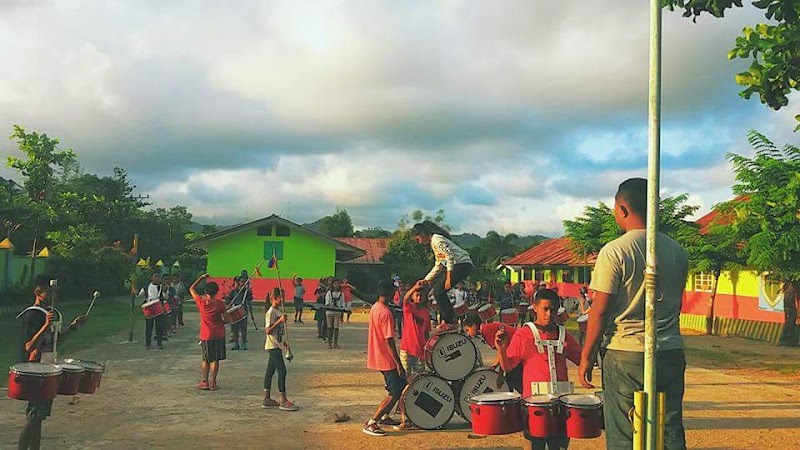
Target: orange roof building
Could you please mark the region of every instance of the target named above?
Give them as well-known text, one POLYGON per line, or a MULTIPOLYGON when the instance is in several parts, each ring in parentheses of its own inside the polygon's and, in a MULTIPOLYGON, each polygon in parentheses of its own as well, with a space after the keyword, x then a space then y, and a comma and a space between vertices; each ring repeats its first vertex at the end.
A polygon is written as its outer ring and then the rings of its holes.
POLYGON ((382 259, 387 250, 390 239, 386 238, 335 238, 341 242, 364 251, 366 254, 355 259, 348 261, 342 264, 371 265, 383 265, 382 259))

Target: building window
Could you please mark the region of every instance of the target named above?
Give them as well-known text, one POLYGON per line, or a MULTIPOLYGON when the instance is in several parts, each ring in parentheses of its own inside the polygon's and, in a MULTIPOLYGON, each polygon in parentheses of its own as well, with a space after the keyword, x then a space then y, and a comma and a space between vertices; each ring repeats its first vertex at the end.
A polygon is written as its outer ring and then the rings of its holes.
POLYGON ((544 270, 542 269, 534 269, 534 280, 537 281, 544 281, 544 270))
POLYGON ((265 225, 257 228, 257 235, 260 236, 271 236, 272 234, 272 225, 265 225))
POLYGON ((571 269, 562 269, 561 272, 561 282, 566 283, 572 283, 573 281, 573 270, 571 269))
POLYGON ((696 292, 711 292, 712 288, 713 280, 713 274, 705 272, 698 272, 693 274, 693 290, 696 292))
POLYGON ((290 235, 290 228, 286 226, 279 225, 275 225, 275 236, 282 237, 289 237, 290 235))
POLYGON ((264 259, 268 260, 272 258, 273 254, 275 255, 277 260, 284 260, 284 242, 266 241, 264 243, 264 259))
POLYGON ((521 270, 522 280, 525 281, 531 281, 532 270, 520 269, 521 270))
POLYGON ((591 281, 591 269, 588 267, 581 267, 577 269, 578 275, 578 283, 581 284, 589 284, 591 281))

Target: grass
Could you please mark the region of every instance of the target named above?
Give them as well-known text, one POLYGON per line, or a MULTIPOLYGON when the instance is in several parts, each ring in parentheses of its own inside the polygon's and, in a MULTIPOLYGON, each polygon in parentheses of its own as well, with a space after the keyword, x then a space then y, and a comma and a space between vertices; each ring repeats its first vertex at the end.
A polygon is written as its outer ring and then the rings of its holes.
POLYGON ((740 358, 728 352, 690 347, 686 347, 685 351, 688 365, 702 365, 710 361, 719 364, 731 364, 740 361, 740 358))
MULTIPOLYGON (((130 306, 129 299, 119 299, 101 299, 94 305, 88 321, 76 331, 70 333, 70 337, 58 346, 58 352, 61 357, 68 355, 76 350, 94 345, 101 339, 129 329, 130 306)), ((17 362, 19 356, 20 340, 20 325, 14 314, 12 316, 0 319, 0 342, 4 343, 0 348, 0 366, 9 367, 17 362)), ((78 315, 84 313, 88 307, 88 302, 70 302, 55 305, 64 317, 65 327, 78 315)), ((137 309, 134 313, 134 332, 140 332, 142 328, 143 315, 137 309)), ((0 377, 0 385, 4 386, 7 382, 6 377, 0 377)))

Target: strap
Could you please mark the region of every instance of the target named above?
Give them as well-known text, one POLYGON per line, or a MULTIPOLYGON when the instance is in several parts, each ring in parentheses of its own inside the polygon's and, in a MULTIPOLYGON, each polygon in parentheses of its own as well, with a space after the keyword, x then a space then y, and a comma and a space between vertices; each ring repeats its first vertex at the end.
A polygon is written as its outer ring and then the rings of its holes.
POLYGON ((541 336, 538 329, 532 322, 527 322, 525 325, 529 327, 533 334, 534 338, 534 342, 539 353, 543 353, 544 351, 543 341, 541 340, 541 336))

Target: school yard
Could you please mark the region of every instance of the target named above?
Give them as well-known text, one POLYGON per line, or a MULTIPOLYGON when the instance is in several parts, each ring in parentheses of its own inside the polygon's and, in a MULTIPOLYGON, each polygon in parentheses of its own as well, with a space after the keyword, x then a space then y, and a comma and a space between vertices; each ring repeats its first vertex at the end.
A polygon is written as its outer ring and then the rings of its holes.
MULTIPOLYGON (((107 370, 97 394, 57 398, 51 418, 44 424, 43 449, 257 448, 278 449, 443 449, 472 448, 512 449, 521 447, 521 434, 471 439, 468 424, 455 417, 446 431, 389 432, 387 437, 375 438, 363 434, 360 428, 385 394, 380 376, 365 369, 366 314, 354 315, 355 322, 341 326, 342 350, 329 350, 318 340, 311 313, 306 314, 305 324, 289 328, 295 357, 289 365, 288 387, 290 398, 300 406, 300 412, 261 409, 262 382, 266 359, 263 350, 263 333, 250 329, 250 351, 228 351, 228 358, 222 365, 218 392, 198 391, 194 387, 199 378, 200 349, 197 343, 197 313, 187 312, 187 326, 165 344, 165 351, 143 349, 141 325, 136 329, 137 344, 127 344, 127 329, 79 350, 72 350, 63 356, 107 362, 107 370), (343 423, 333 423, 333 412, 347 412, 353 420, 343 423)), ((754 341, 689 335, 685 422, 689 448, 715 449, 796 448, 800 445, 800 400, 798 368, 800 349, 777 347, 754 341)), ((0 448, 14 448, 24 416, 25 403, 7 398, 4 391, 0 403, 0 448)), ((571 449, 604 449, 602 438, 590 440, 572 440, 571 449)), ((570 375, 574 381, 577 371, 573 365, 570 375)), ((481 344, 485 356, 489 348, 481 344)))

